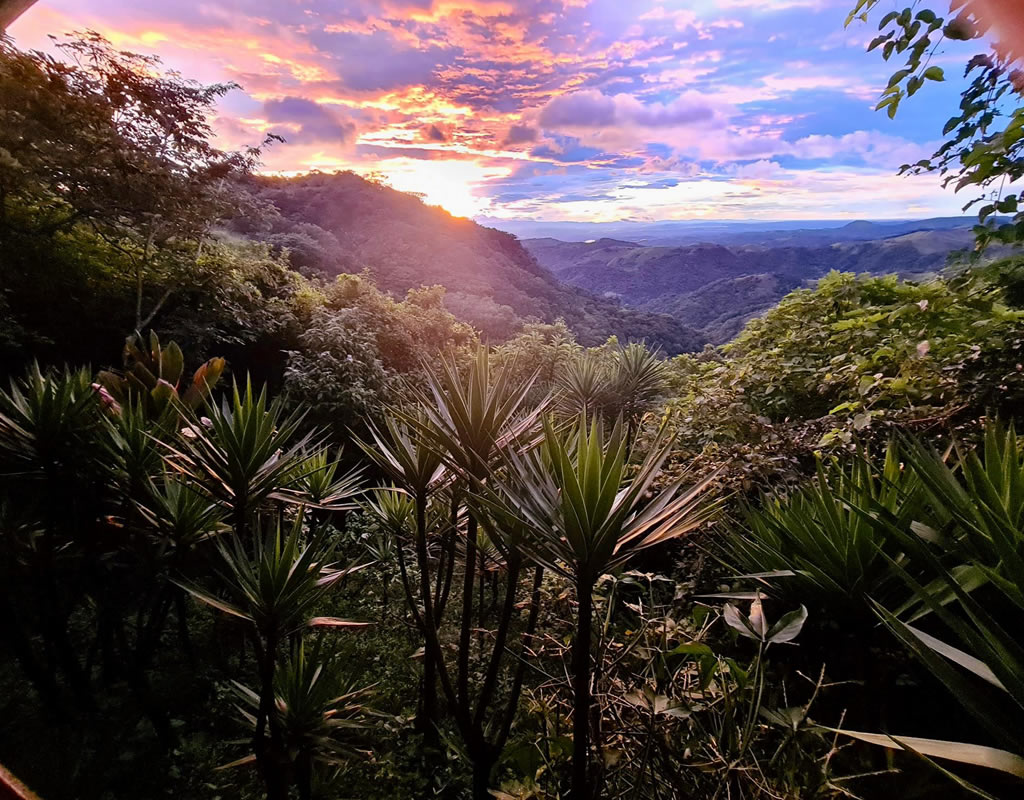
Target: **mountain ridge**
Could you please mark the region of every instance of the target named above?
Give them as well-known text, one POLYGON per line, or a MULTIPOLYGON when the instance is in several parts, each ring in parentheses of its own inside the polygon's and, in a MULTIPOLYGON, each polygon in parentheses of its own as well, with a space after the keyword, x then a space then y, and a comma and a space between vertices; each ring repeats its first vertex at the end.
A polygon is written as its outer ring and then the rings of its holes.
POLYGON ((970 227, 976 223, 976 218, 964 216, 898 220, 806 220, 784 221, 716 220, 689 220, 654 222, 627 221, 594 223, 584 222, 544 222, 480 217, 479 222, 513 233, 523 239, 550 238, 574 242, 603 238, 625 239, 639 244, 676 246, 701 241, 715 242, 720 244, 767 243, 787 240, 794 243, 880 239, 920 230, 945 230, 970 227))
POLYGON ((783 239, 767 244, 696 242, 673 246, 645 244, 608 237, 582 242, 567 242, 548 237, 523 240, 524 246, 555 275, 568 283, 621 300, 625 305, 670 314, 680 322, 701 329, 711 343, 721 343, 735 336, 746 320, 777 303, 786 293, 816 280, 832 270, 877 274, 892 273, 916 277, 943 269, 951 252, 971 248, 974 233, 966 226, 929 228, 927 221, 899 225, 896 235, 870 240, 849 237, 878 227, 872 221, 853 221, 843 228, 815 231, 822 244, 792 244, 783 239))
POLYGON ((418 198, 366 180, 352 172, 314 173, 288 178, 263 176, 250 179, 246 188, 266 211, 261 220, 234 220, 232 230, 288 253, 293 267, 304 274, 329 279, 339 274, 368 272, 380 288, 399 296, 420 286, 445 285, 445 303, 454 314, 477 327, 489 340, 508 338, 528 320, 551 322, 563 318, 583 345, 599 345, 612 335, 624 340, 645 340, 672 354, 700 349, 707 341, 698 331, 663 313, 626 307, 617 301, 563 282, 526 250, 515 236, 425 204, 418 198))

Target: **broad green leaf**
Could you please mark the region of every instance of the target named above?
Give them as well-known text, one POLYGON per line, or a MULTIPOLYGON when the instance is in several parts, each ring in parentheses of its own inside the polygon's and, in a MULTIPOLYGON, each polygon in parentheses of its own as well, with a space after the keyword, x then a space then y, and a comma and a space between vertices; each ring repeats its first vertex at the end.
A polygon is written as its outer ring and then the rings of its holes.
POLYGON ((915 636, 931 649, 963 667, 974 674, 995 686, 1005 691, 1006 687, 986 664, 980 660, 942 641, 931 635, 912 626, 904 624, 904 628, 915 636))
POLYGON ((808 615, 807 608, 801 605, 799 609, 786 613, 768 632, 766 637, 768 644, 790 642, 799 634, 807 619, 808 615))
POLYGON ((893 749, 911 749, 928 756, 956 761, 962 763, 998 770, 1024 779, 1024 760, 1021 756, 1007 751, 985 746, 950 741, 911 737, 894 736, 826 727, 824 729, 872 744, 893 749))

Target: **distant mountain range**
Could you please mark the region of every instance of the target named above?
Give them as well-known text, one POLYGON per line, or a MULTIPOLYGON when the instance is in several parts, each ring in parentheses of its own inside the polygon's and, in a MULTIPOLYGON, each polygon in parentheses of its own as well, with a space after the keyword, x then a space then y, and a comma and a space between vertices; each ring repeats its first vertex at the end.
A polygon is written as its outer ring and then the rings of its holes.
MULTIPOLYGON (((748 230, 739 224, 723 223, 715 234, 717 241, 668 246, 606 238, 589 241, 565 241, 552 238, 526 239, 523 243, 539 262, 564 281, 641 309, 669 313, 682 323, 700 329, 711 343, 721 343, 733 337, 748 319, 775 305, 785 294, 833 270, 861 273, 915 275, 938 271, 946 265, 951 252, 971 248, 974 236, 963 218, 944 218, 911 222, 855 222, 837 227, 748 230)), ((682 237, 685 224, 664 223, 643 228, 647 242, 666 234, 667 226, 680 226, 672 236, 682 237)))
POLYGON ((329 280, 339 274, 368 272, 379 287, 401 298, 409 289, 435 285, 446 286, 445 304, 458 317, 474 325, 492 342, 510 337, 528 320, 551 322, 562 317, 584 345, 598 345, 614 334, 624 341, 646 339, 672 354, 700 349, 707 342, 703 335, 668 314, 627 307, 618 300, 563 282, 535 260, 514 235, 453 216, 412 196, 366 180, 352 173, 312 174, 291 178, 252 178, 247 188, 268 213, 232 221, 233 232, 271 244, 276 249, 288 251, 292 266, 304 274, 329 280))
POLYGON ((649 246, 677 246, 699 243, 810 246, 855 241, 870 241, 918 232, 969 228, 977 222, 973 215, 912 220, 839 221, 835 220, 766 221, 698 220, 687 221, 586 223, 582 222, 542 222, 527 220, 508 220, 484 217, 476 219, 480 223, 512 233, 521 239, 552 238, 568 242, 595 241, 602 238, 612 238, 649 246))

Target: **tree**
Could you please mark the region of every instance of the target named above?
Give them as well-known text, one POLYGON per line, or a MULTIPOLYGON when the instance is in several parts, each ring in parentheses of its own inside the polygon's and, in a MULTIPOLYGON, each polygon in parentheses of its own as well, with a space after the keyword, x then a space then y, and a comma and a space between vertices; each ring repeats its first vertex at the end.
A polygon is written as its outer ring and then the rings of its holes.
POLYGON ((601 421, 583 414, 569 430, 558 430, 548 419, 540 447, 521 454, 506 449, 506 468, 495 474, 480 501, 494 516, 493 530, 498 536, 503 530, 520 532, 519 547, 537 563, 568 579, 575 587, 578 607, 573 644, 573 751, 572 800, 590 800, 595 794, 592 776, 591 751, 593 590, 601 575, 625 563, 636 552, 686 534, 708 521, 716 505, 705 501, 703 494, 716 477, 714 473, 686 489, 680 479, 659 492, 653 500, 645 500, 671 451, 672 442, 661 435, 635 473, 630 476, 631 449, 620 419, 606 438, 601 421))
POLYGON ((228 153, 213 146, 210 124, 214 103, 233 88, 234 84, 204 85, 161 70, 159 59, 115 50, 107 40, 93 31, 72 36, 56 44, 67 61, 37 51, 21 52, 8 39, 0 40, 0 233, 0 246, 5 250, 26 239, 48 240, 82 225, 95 233, 122 256, 134 287, 134 328, 141 331, 152 322, 176 287, 173 277, 196 262, 213 223, 239 209, 240 196, 232 180, 251 171, 258 162, 259 147, 228 153), (163 277, 164 289, 158 297, 147 290, 150 281, 163 277))
MULTIPOLYGON (((439 368, 426 373, 427 389, 417 392, 418 408, 413 412, 396 412, 404 421, 374 432, 375 446, 364 445, 364 449, 383 471, 412 498, 415 518, 413 535, 419 578, 418 598, 402 566, 407 602, 425 641, 425 701, 431 701, 435 676, 473 766, 473 800, 489 799, 491 774, 511 730, 523 683, 525 644, 515 668, 502 670, 511 649, 508 645, 517 617, 517 601, 525 559, 507 530, 485 542, 486 513, 480 505, 466 504, 466 498, 488 480, 501 448, 515 446, 532 437, 542 406, 532 408, 525 400, 537 375, 522 383, 514 384, 515 364, 506 363, 495 370, 489 352, 482 346, 463 376, 453 358, 444 358, 439 368), (454 666, 446 659, 440 632, 459 554, 463 563, 454 666), (442 478, 446 484, 451 516, 436 559, 431 559, 427 513, 430 496, 439 492, 442 478), (489 544, 494 544, 491 563, 498 562, 494 591, 497 622, 489 652, 485 652, 483 630, 490 616, 484 596, 489 544), (512 673, 503 699, 500 692, 502 671, 512 673), (497 607, 497 581, 504 584, 503 600, 497 607), (478 650, 478 661, 472 661, 472 651, 478 650)), ((542 571, 535 568, 525 636, 531 636, 537 619, 542 571)))
MULTIPOLYGON (((969 187, 981 193, 964 206, 964 211, 980 203, 979 224, 975 229, 978 252, 994 241, 1010 244, 1024 240, 1024 210, 1018 211, 1020 195, 1016 192, 1004 193, 1004 188, 1024 175, 1024 72, 1014 66, 1020 54, 1015 47, 996 41, 988 53, 977 54, 966 63, 965 76, 972 80, 961 94, 960 106, 943 128, 944 142, 932 156, 900 167, 900 174, 939 173, 945 186, 952 184, 956 192, 969 187), (1009 221, 999 224, 996 214, 1012 215, 1009 221)), ((949 17, 943 17, 930 8, 894 10, 881 17, 878 27, 880 32, 869 44, 868 51, 879 49, 887 62, 895 56, 905 56, 904 65, 891 76, 875 110, 885 109, 892 119, 903 100, 913 96, 929 82, 941 82, 946 78, 943 69, 931 61, 945 40, 964 41, 977 40, 992 32, 992 20, 986 4, 977 0, 951 0, 949 17)), ((879 0, 858 0, 845 22, 868 21, 879 0)))

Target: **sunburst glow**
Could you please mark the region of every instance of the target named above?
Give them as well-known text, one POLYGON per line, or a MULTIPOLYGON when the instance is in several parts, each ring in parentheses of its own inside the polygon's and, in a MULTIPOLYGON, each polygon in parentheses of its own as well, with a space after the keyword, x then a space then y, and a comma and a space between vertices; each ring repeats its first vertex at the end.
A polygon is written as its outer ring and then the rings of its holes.
POLYGON ((476 162, 462 161, 427 161, 408 158, 399 158, 381 162, 374 171, 389 185, 398 190, 418 194, 427 204, 440 206, 455 216, 470 217, 486 213, 491 209, 491 200, 482 194, 486 181, 499 177, 507 176, 511 170, 505 167, 487 166, 476 162))

